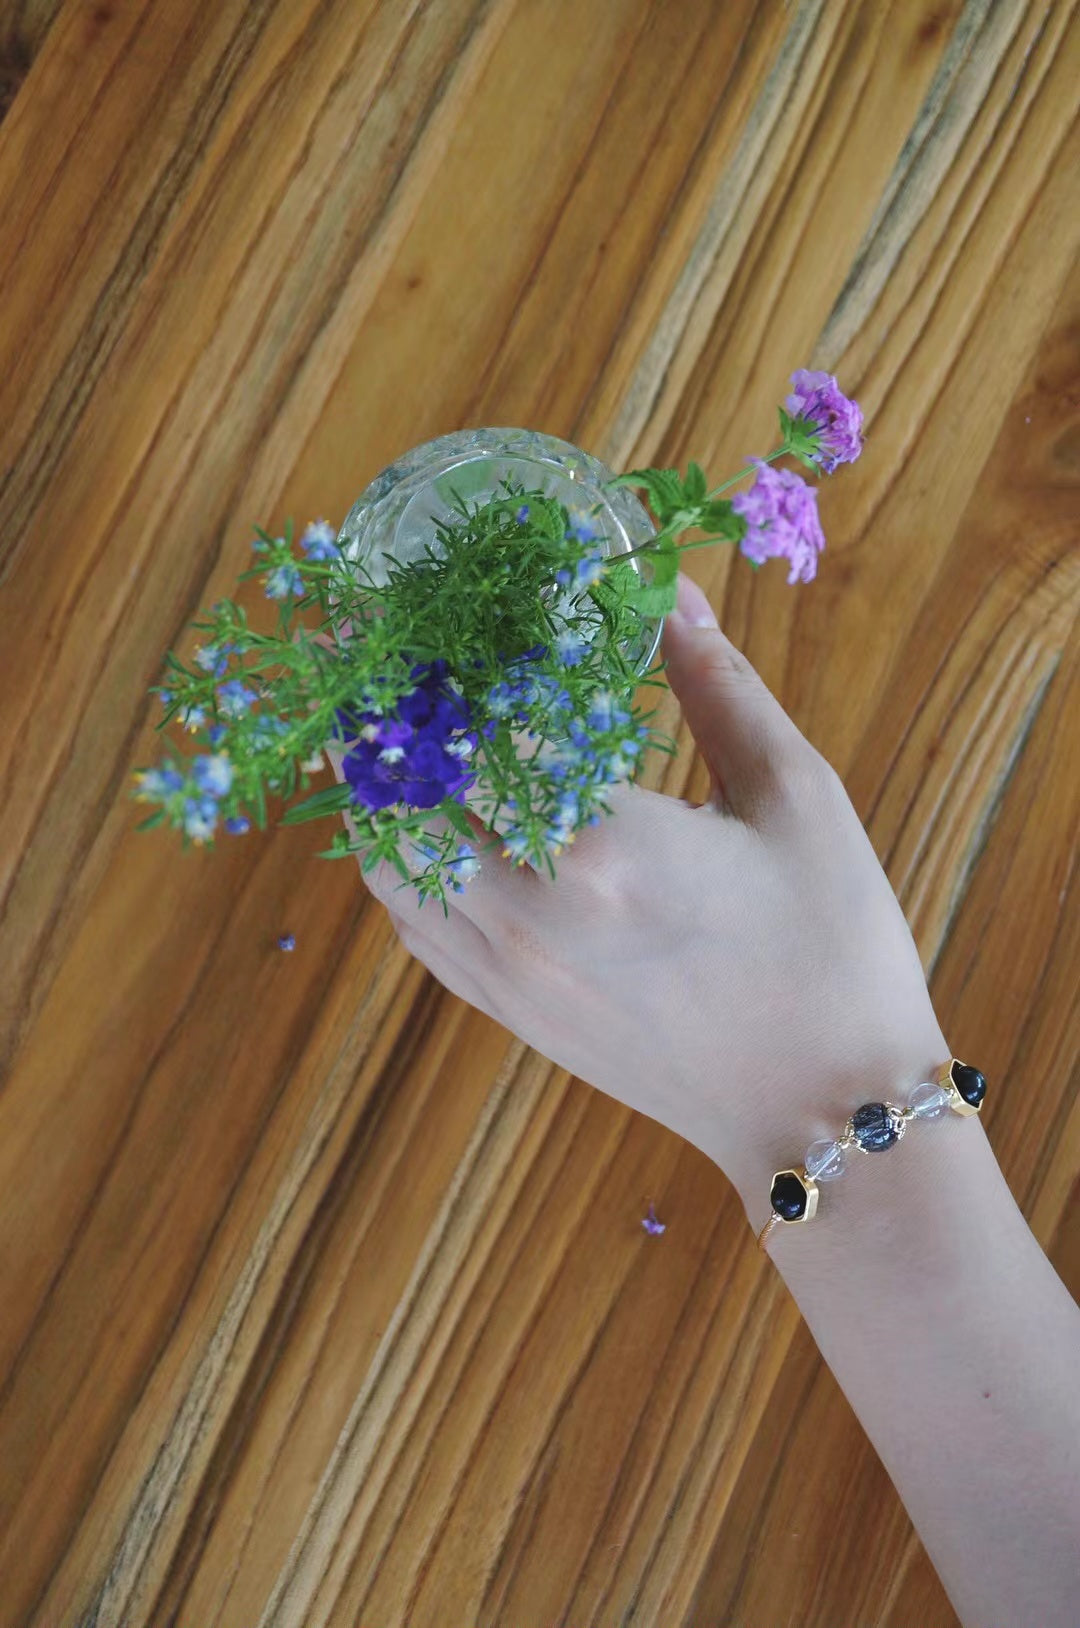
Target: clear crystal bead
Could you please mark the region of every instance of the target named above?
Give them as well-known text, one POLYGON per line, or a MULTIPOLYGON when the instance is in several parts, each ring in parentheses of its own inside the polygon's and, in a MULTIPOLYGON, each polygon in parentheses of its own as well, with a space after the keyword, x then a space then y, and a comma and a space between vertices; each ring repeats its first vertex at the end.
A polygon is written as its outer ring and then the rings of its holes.
POLYGON ((947 1090, 935 1082, 924 1082, 915 1086, 908 1097, 909 1104, 914 1110, 917 1117, 928 1119, 936 1119, 948 1110, 949 1094, 947 1090))
POLYGON ((812 1143, 806 1152, 804 1162, 806 1173, 819 1183, 838 1179, 844 1172, 846 1164, 846 1152, 836 1140, 822 1139, 812 1143))

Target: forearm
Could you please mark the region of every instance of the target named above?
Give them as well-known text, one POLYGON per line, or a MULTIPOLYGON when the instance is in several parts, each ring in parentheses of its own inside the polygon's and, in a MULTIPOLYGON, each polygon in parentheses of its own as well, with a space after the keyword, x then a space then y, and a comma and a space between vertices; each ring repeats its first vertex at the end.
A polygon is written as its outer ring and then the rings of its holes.
MULTIPOLYGON (((818 1216, 808 1225, 773 1229, 769 1252, 892 1478, 964 1623, 970 1628, 1075 1628, 1080 1618, 1080 1314, 1017 1210, 978 1120, 969 1118, 917 1126, 898 1148, 857 1160, 843 1180, 824 1188, 818 1216)), ((760 1226, 768 1216, 767 1171, 762 1193, 744 1195, 751 1223, 760 1226)))

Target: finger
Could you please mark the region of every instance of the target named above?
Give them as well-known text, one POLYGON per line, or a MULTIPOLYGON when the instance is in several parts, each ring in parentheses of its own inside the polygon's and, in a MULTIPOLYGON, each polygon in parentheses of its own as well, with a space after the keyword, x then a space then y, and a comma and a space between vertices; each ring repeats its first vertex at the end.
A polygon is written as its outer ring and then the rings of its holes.
POLYGON ((786 771, 804 739, 750 664, 720 630, 705 593, 688 578, 680 574, 678 608, 665 620, 664 641, 667 677, 701 753, 716 780, 720 796, 729 810, 752 823, 779 793, 786 771))
POLYGON ((485 973, 489 966, 491 954, 490 948, 480 929, 455 910, 446 918, 437 910, 410 911, 406 916, 391 908, 388 913, 397 935, 404 948, 419 961, 451 992, 491 1016, 496 1016, 485 986, 485 973))

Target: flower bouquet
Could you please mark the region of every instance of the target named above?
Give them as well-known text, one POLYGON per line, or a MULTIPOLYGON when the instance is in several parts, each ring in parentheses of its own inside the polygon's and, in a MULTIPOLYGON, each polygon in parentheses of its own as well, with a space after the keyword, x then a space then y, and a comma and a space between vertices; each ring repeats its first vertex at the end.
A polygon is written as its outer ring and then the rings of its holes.
MULTIPOLYGON (((462 890, 478 869, 477 830, 496 827, 509 859, 548 869, 581 828, 611 812, 611 788, 634 777, 648 746, 674 750, 635 702, 636 687, 655 683, 660 619, 674 607, 680 558, 688 549, 731 542, 757 567, 773 557, 788 560, 790 582, 812 580, 823 544, 815 488, 780 458, 829 474, 862 451, 862 414, 828 374, 799 370, 780 414, 781 444, 712 490, 702 469, 639 469, 618 476, 561 442, 562 464, 531 458, 457 460, 437 482, 400 481, 393 465, 361 499, 340 532, 320 519, 295 537, 256 530, 253 577, 278 608, 276 629, 259 631, 238 599, 220 599, 195 627, 202 638, 188 663, 168 653, 161 728, 176 722, 194 738, 194 754, 171 753, 136 775, 136 798, 156 806, 140 828, 169 824, 198 846, 266 824, 271 799, 284 805, 283 824, 346 815, 324 853, 331 859, 358 852, 365 870, 387 860, 423 900, 462 890), (396 488, 411 497, 409 546, 372 547, 369 523, 396 488), (310 789, 332 753, 339 783, 310 789), (644 492, 655 523, 626 488, 644 492), (752 475, 747 490, 723 495, 752 475)), ((489 454, 529 440, 526 432, 478 432, 489 454)))

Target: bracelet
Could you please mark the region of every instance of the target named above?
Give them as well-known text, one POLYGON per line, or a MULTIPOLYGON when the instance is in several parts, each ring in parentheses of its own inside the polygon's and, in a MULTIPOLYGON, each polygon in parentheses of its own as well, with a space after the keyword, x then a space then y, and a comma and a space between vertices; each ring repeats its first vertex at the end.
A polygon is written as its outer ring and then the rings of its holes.
POLYGON ((837 1140, 819 1139, 807 1149, 803 1169, 785 1169, 774 1174, 770 1194, 772 1214, 760 1232, 758 1242, 763 1249, 775 1225, 808 1223, 816 1215, 819 1197, 818 1183, 837 1179, 845 1172, 848 1150, 856 1146, 863 1154, 885 1150, 901 1140, 911 1119, 937 1119, 949 1110, 963 1116, 980 1113, 987 1083, 981 1071, 954 1058, 940 1068, 936 1080, 918 1083, 911 1091, 904 1107, 886 1101, 862 1104, 848 1120, 843 1134, 837 1140))

